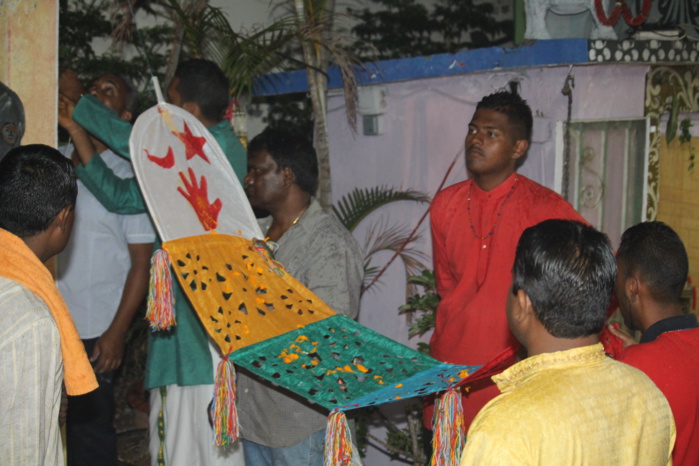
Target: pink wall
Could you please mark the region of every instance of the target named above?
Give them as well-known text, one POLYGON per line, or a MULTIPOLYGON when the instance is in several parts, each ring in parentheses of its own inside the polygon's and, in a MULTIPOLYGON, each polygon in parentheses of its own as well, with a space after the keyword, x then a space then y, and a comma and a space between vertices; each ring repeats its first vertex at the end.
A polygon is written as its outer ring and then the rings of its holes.
MULTIPOLYGON (((468 124, 478 101, 485 95, 506 88, 509 81, 518 80, 523 98, 528 100, 536 119, 532 145, 527 161, 519 172, 550 187, 554 187, 556 156, 556 122, 566 120, 568 99, 561 92, 569 67, 552 67, 489 72, 388 84, 382 135, 363 137, 361 126, 354 135, 346 122, 343 97, 339 96, 330 97, 328 102, 332 176, 335 202, 354 188, 384 185, 420 190, 433 196, 452 160, 459 157, 445 187, 467 178, 463 158, 463 142, 468 124)), ((648 67, 636 65, 589 65, 573 67, 571 71, 575 78, 573 93, 572 119, 578 120, 643 117, 645 77, 648 67)), ((363 299, 359 319, 361 323, 413 348, 419 339, 407 339, 407 324, 404 317, 398 315, 397 307, 405 302, 405 279, 402 267, 396 261, 377 289, 368 292, 363 299)), ((403 202, 385 207, 360 225, 355 234, 362 244, 369 224, 381 222, 413 227, 428 206, 414 203, 403 202)), ((421 228, 420 248, 428 255, 426 262, 431 269, 429 224, 427 220, 421 228)), ((377 465, 390 464, 388 457, 371 448, 365 464, 377 465)), ((389 255, 374 259, 373 264, 385 263, 389 255)))

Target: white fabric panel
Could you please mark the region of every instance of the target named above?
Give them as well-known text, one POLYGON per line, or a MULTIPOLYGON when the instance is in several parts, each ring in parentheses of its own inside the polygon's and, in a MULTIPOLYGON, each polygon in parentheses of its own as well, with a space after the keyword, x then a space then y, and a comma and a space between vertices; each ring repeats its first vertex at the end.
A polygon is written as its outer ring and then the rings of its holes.
POLYGON ((202 188, 202 179, 206 178, 208 204, 220 200, 221 204, 216 232, 250 238, 264 238, 242 188, 218 144, 206 128, 190 113, 172 105, 161 103, 144 112, 135 123, 130 140, 130 151, 136 175, 155 225, 163 241, 207 233, 191 204, 176 188, 186 189, 180 173, 191 183, 190 169, 193 173, 198 186, 202 188), (185 146, 174 132, 185 133, 185 122, 193 137, 205 138, 204 153, 209 162, 199 155, 194 155, 187 161, 185 146), (170 148, 176 164, 170 168, 165 168, 147 157, 167 158, 170 148))

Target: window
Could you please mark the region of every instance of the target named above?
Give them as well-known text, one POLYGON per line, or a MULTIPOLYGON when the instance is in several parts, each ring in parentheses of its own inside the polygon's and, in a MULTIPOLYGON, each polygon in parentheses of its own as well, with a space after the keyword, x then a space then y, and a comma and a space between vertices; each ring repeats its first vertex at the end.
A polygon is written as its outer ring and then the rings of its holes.
MULTIPOLYGON (((647 165, 646 149, 647 139, 647 122, 643 119, 582 122, 571 122, 568 199, 584 218, 598 229, 608 234, 615 249, 625 228, 645 220, 647 165)), ((559 146, 563 148, 564 124, 559 126, 559 146)))

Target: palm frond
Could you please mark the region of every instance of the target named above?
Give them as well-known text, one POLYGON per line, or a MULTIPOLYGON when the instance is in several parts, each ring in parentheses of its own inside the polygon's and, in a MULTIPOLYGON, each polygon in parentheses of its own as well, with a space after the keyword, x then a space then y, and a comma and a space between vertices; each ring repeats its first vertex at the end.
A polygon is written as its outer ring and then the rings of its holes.
POLYGON ((360 222, 370 214, 382 206, 392 202, 405 200, 409 201, 424 202, 430 202, 430 197, 421 192, 414 190, 401 190, 385 186, 379 186, 371 188, 356 188, 351 192, 340 199, 336 206, 333 206, 333 212, 340 221, 349 231, 353 231, 360 222))
POLYGON ((170 6, 183 24, 187 46, 193 55, 211 60, 219 64, 232 85, 231 93, 237 97, 244 95, 251 95, 256 78, 267 75, 272 72, 288 69, 286 64, 294 61, 281 56, 283 51, 296 36, 294 18, 282 18, 263 28, 254 28, 244 33, 234 31, 226 16, 221 9, 209 5, 199 12, 193 14, 182 9, 175 0, 170 0, 170 6))
MULTIPOLYGON (((365 258, 365 272, 363 293, 370 289, 374 278, 378 272, 380 268, 370 266, 372 257, 379 252, 386 251, 398 252, 400 258, 405 268, 406 278, 418 274, 426 267, 424 263, 427 257, 422 251, 413 249, 411 245, 419 239, 419 235, 410 236, 410 229, 404 225, 394 225, 389 227, 383 219, 371 226, 364 242, 365 258)), ((408 281, 407 286, 407 295, 413 294, 416 288, 415 284, 408 281)))
POLYGON ((324 1, 316 1, 308 0, 306 6, 304 22, 297 23, 297 36, 300 43, 309 43, 315 52, 315 63, 324 64, 322 72, 326 71, 329 64, 337 66, 341 74, 344 92, 347 119, 352 131, 356 130, 356 110, 358 98, 358 75, 367 69, 360 59, 354 52, 353 44, 355 39, 350 35, 338 33, 333 30, 333 24, 338 17, 347 16, 339 13, 328 14, 324 1))

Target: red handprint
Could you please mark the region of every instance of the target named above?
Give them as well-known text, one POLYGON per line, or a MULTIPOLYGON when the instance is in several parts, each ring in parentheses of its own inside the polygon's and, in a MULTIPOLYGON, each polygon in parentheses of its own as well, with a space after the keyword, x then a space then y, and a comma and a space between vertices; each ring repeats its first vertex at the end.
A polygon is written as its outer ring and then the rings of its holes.
POLYGON ((194 209, 204 229, 208 231, 214 230, 217 226, 217 221, 218 215, 222 207, 222 201, 217 198, 211 205, 208 200, 208 190, 206 177, 202 176, 200 185, 198 185, 197 179, 191 167, 188 170, 190 180, 188 180, 183 172, 179 172, 180 177, 184 185, 185 189, 178 187, 177 189, 188 201, 194 209))

